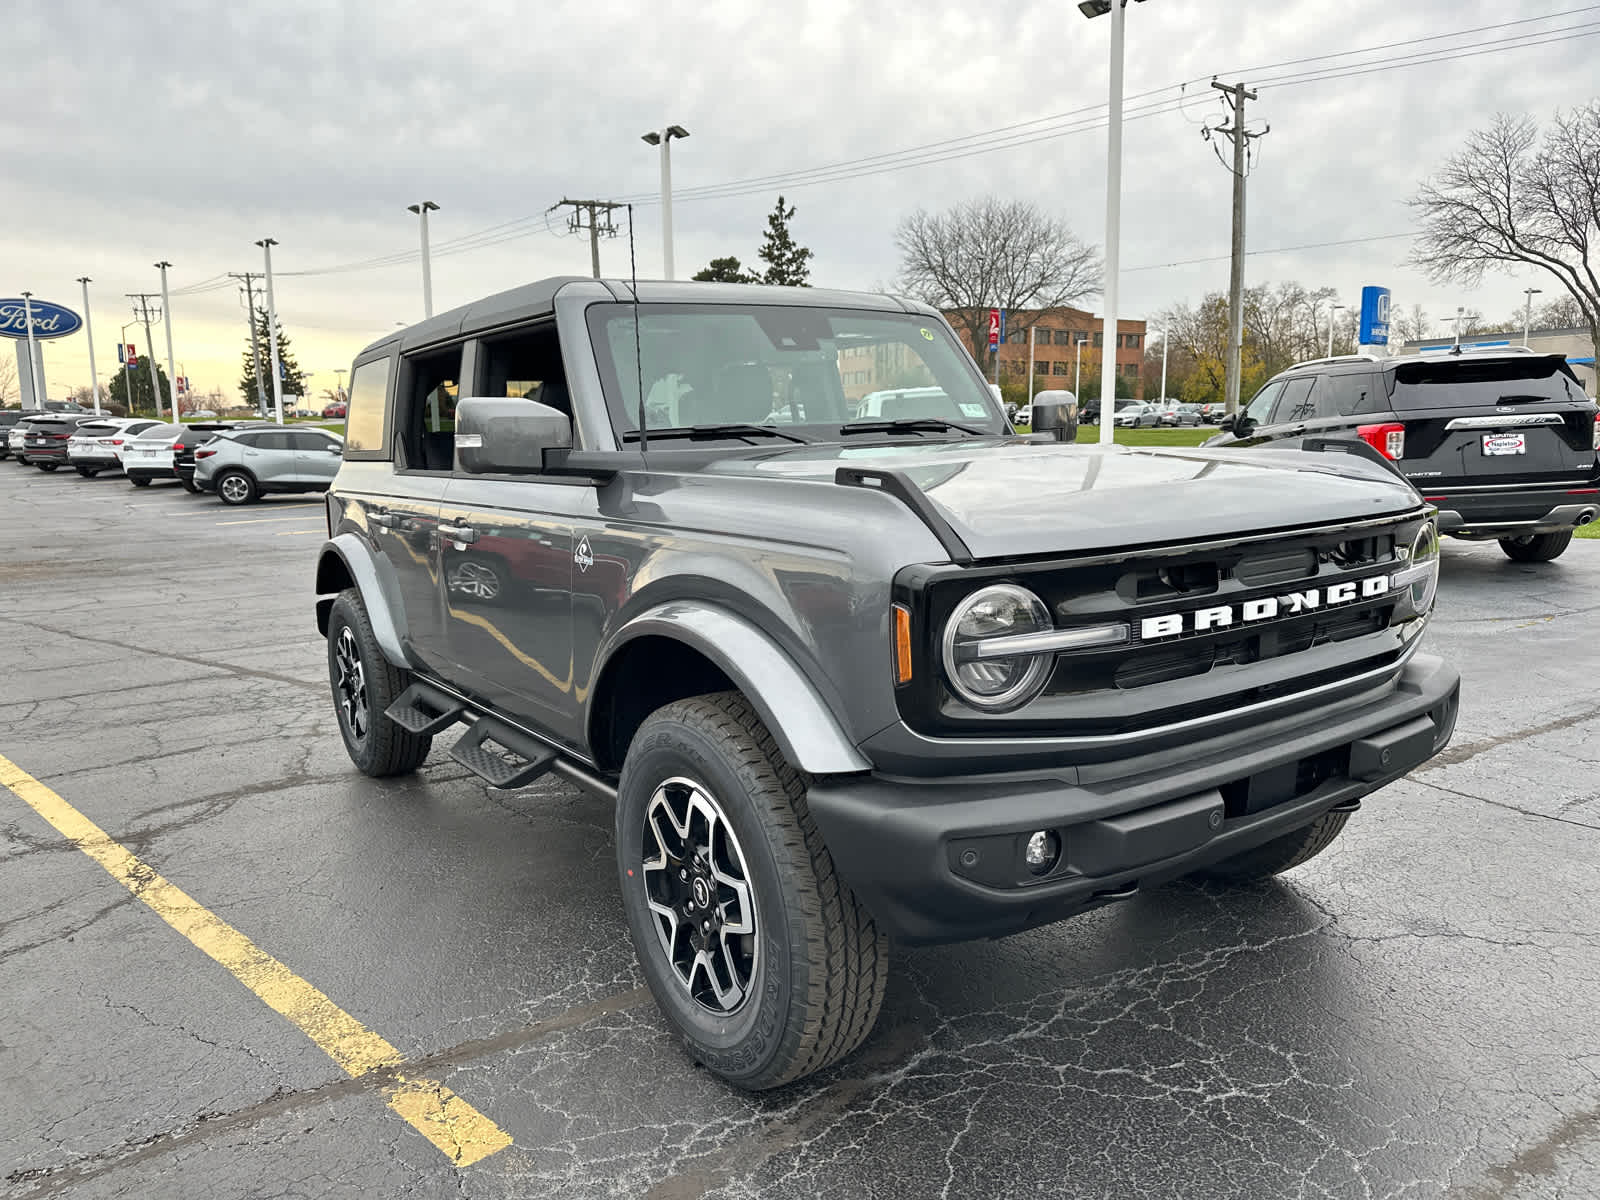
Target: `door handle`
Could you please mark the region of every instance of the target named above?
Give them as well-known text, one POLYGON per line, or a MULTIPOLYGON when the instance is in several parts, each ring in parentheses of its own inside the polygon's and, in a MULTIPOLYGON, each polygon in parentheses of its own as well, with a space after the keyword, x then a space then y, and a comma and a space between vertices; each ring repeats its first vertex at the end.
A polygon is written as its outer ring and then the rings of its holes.
POLYGON ((392 513, 384 512, 374 512, 368 515, 370 522, 376 526, 387 529, 397 529, 401 519, 392 513))
POLYGON ((438 526, 438 534, 445 539, 463 543, 474 543, 478 538, 478 532, 470 526, 463 525, 461 526, 442 524, 438 526))

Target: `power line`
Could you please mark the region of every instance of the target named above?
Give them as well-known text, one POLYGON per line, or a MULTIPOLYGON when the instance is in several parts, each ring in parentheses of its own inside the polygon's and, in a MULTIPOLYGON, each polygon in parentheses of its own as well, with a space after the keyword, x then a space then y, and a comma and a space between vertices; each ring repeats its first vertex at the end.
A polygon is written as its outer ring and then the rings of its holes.
MULTIPOLYGON (((1270 255, 1378 242, 1388 240, 1408 239, 1416 236, 1414 232, 1406 232, 1329 241, 1246 251, 1245 256, 1270 255)), ((1123 273, 1160 270, 1227 261, 1232 257, 1229 253, 1185 260, 1127 268, 1122 268, 1123 273)))

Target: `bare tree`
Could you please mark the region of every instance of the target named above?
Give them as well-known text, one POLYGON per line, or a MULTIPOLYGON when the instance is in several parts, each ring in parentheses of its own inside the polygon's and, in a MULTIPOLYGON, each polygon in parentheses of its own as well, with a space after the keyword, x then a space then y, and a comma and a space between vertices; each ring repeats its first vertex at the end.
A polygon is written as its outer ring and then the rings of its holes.
POLYGON ((1571 295, 1564 295, 1536 307, 1534 311, 1533 323, 1535 327, 1546 329, 1564 329, 1581 327, 1587 323, 1582 307, 1571 295))
POLYGON ((1407 342, 1424 340, 1432 336, 1432 321, 1420 304, 1414 304, 1409 312, 1397 310, 1391 314, 1391 343, 1397 342, 1403 344, 1407 342))
POLYGON ((895 236, 901 255, 900 281, 904 290, 950 313, 953 324, 970 335, 975 357, 987 342, 987 310, 993 306, 1007 310, 1008 332, 1026 332, 1042 311, 1072 305, 1102 290, 1102 261, 1099 251, 1078 239, 1070 228, 1030 203, 990 197, 957 205, 938 215, 919 210, 902 221, 895 236))
POLYGON ((1600 346, 1600 284, 1593 244, 1600 235, 1600 99, 1563 116, 1558 113, 1541 143, 1534 120, 1501 115, 1490 128, 1472 133, 1466 143, 1410 201, 1423 226, 1412 257, 1434 280, 1477 284, 1486 270, 1534 266, 1554 277, 1577 304, 1596 344, 1600 346))
POLYGON ((8 353, 0 352, 0 407, 8 406, 18 398, 17 385, 17 368, 15 360, 8 353))

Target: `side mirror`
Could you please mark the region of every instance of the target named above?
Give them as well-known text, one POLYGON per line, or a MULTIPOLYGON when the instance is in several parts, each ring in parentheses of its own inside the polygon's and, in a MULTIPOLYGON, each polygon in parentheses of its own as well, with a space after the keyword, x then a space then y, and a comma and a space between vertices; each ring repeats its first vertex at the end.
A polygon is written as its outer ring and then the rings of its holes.
POLYGON ((1235 414, 1226 413, 1219 418, 1218 424, 1218 428, 1224 432, 1233 433, 1236 425, 1236 418, 1235 414))
POLYGON ((461 469, 470 473, 538 473, 543 471, 546 450, 569 450, 572 445, 571 421, 567 415, 547 405, 518 398, 470 397, 459 400, 456 413, 455 456, 461 469))
POLYGON ((1048 433, 1058 441, 1077 441, 1078 417, 1075 403, 1062 401, 1036 401, 1033 408, 1033 421, 1031 427, 1034 433, 1048 433))

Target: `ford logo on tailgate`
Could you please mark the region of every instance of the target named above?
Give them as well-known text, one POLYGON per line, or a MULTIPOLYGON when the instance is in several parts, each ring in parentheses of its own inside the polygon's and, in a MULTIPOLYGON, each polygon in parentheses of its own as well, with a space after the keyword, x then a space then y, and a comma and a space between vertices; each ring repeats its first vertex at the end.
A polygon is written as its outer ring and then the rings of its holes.
POLYGON ((19 297, 0 299, 0 336, 22 339, 28 336, 28 316, 31 312, 34 339, 58 338, 75 333, 83 323, 78 314, 60 305, 36 299, 28 300, 19 297))

